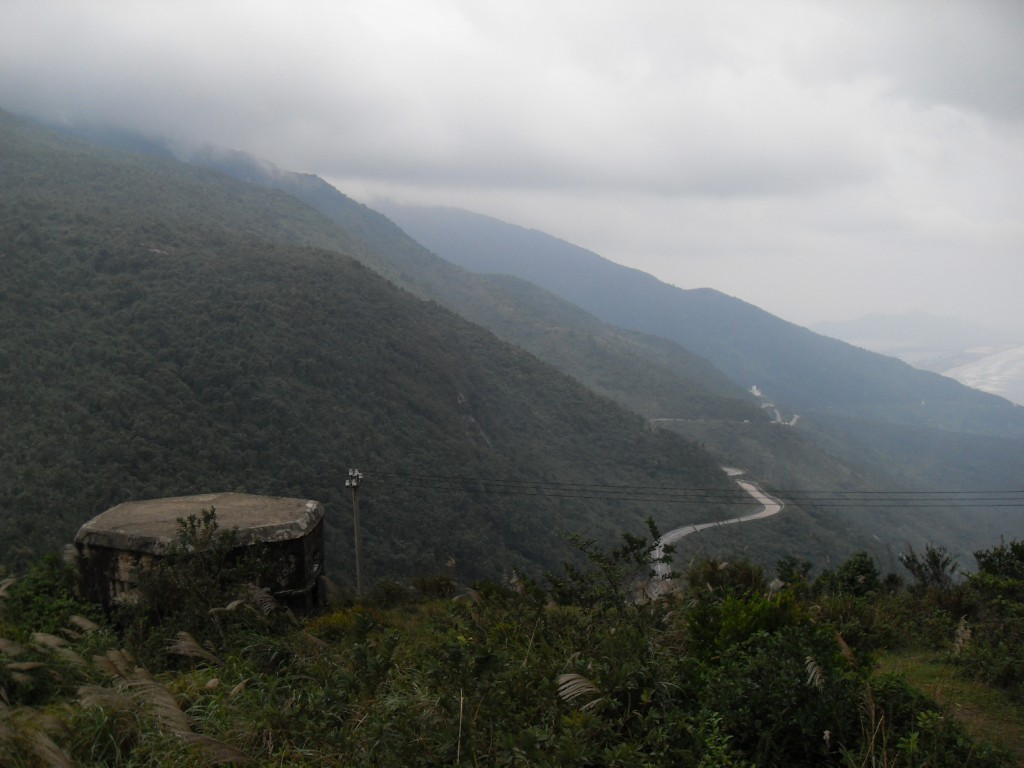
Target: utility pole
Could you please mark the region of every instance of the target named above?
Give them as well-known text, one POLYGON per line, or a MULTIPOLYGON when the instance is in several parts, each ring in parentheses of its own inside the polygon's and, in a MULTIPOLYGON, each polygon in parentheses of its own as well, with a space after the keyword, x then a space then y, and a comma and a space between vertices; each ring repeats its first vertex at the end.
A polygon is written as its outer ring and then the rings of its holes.
POLYGON ((348 475, 345 486, 351 488, 353 503, 353 519, 356 569, 356 588, 357 596, 362 596, 362 566, 361 543, 359 520, 359 512, 358 491, 363 475, 358 469, 349 469, 348 475))

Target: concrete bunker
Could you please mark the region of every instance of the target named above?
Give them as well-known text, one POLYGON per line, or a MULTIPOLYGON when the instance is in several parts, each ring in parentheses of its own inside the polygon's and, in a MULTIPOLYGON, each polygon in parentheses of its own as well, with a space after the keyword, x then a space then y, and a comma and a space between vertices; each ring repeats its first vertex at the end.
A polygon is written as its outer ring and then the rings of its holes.
POLYGON ((317 501, 233 493, 217 493, 121 503, 83 524, 75 538, 83 597, 109 606, 119 600, 128 598, 137 585, 138 573, 166 553, 179 533, 179 521, 213 508, 219 530, 236 530, 237 551, 240 555, 251 545, 262 543, 275 565, 276 581, 268 586, 274 594, 292 607, 310 609, 317 607, 321 600, 321 578, 324 574, 323 505, 317 501))

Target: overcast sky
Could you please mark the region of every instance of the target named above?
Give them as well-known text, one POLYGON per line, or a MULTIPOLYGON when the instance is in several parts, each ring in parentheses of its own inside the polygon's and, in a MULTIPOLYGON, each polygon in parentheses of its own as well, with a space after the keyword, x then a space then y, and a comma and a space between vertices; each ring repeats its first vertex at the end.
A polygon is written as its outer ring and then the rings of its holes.
POLYGON ((686 288, 711 286, 801 324, 853 318, 871 312, 927 311, 1024 331, 1024 2, 1005 0, 626 1, 558 0, 109 1, 4 0, 0 6, 0 108, 54 120, 116 123, 181 141, 208 142, 256 153, 287 169, 319 174, 362 203, 386 196, 401 202, 457 206, 537 228, 686 288))

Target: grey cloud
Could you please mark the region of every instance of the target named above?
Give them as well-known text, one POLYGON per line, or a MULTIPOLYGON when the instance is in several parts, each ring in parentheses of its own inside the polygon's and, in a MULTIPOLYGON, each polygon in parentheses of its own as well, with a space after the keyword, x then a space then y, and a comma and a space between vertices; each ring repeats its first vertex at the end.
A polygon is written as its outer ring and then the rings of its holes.
MULTIPOLYGON (((656 3, 453 0, 363 0, 260 3, 8 0, 0 11, 0 107, 48 118, 115 123, 182 142, 211 143, 247 150, 285 167, 337 179, 347 193, 462 206, 550 231, 682 285, 721 279, 717 287, 777 311, 783 295, 791 315, 810 312, 811 298, 827 294, 815 311, 852 314, 891 293, 872 282, 880 252, 899 279, 899 289, 932 303, 991 289, 1004 315, 1024 327, 1021 307, 992 286, 1024 284, 1019 252, 1024 242, 1018 201, 1024 198, 1022 5, 994 0, 953 3, 781 0, 777 2, 656 3), (849 291, 837 291, 821 278, 824 265, 843 272, 849 291), (940 259, 951 279, 920 269, 930 259, 940 259)), ((992 308, 964 304, 965 315, 992 308)))
POLYGON ((793 58, 803 75, 811 78, 834 77, 843 79, 873 78, 885 84, 895 96, 923 104, 946 104, 1017 122, 1024 114, 1024 4, 999 0, 973 0, 969 2, 936 2, 913 0, 897 3, 874 1, 836 5, 843 21, 821 40, 821 45, 793 58))

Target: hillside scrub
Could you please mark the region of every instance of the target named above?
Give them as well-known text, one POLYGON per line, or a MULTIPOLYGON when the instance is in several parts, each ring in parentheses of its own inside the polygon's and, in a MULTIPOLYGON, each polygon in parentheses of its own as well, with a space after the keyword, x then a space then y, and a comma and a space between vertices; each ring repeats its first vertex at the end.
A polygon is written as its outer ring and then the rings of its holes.
POLYGON ((969 577, 964 588, 968 611, 957 649, 957 657, 966 670, 993 684, 1005 689, 1019 703, 1024 704, 1024 541, 1011 541, 977 553, 978 571, 969 577))
MULTIPOLYGON (((294 198, 170 161, 98 149, 60 138, 0 112, 0 419, 0 562, 23 565, 71 540, 79 525, 123 501, 227 491, 315 499, 326 506, 325 545, 329 562, 352 563, 350 503, 345 470, 356 466, 367 474, 362 494, 366 582, 434 572, 454 558, 462 580, 500 577, 500 562, 540 575, 572 554, 558 534, 581 529, 608 545, 622 528, 637 526, 651 513, 664 523, 679 505, 608 500, 592 489, 613 485, 729 490, 732 485, 709 454, 678 436, 646 430, 642 419, 435 303, 419 299, 357 262, 358 244, 345 231, 294 198), (522 484, 558 483, 582 490, 575 493, 497 493, 483 486, 486 479, 522 484)), ((720 505, 699 499, 685 511, 698 521, 726 516, 720 505)))
MULTIPOLYGON (((656 601, 648 599, 654 524, 644 536, 618 536, 650 519, 678 526, 681 505, 659 496, 664 489, 699 489, 683 510, 688 523, 735 516, 715 494, 736 489, 703 448, 645 422, 516 347, 370 271, 364 243, 295 199, 174 163, 83 147, 0 113, 0 435, 0 561, 24 576, 0 579, 0 765, 515 765, 848 766, 1001 765, 999 752, 969 740, 949 713, 898 678, 874 675, 875 654, 921 643, 948 655, 957 668, 1018 692, 1020 681, 1020 555, 1017 542, 979 554, 979 573, 962 583, 942 578, 943 558, 922 561, 923 588, 904 589, 861 552, 812 582, 808 562, 792 556, 777 571, 782 587, 750 559, 696 557, 656 601), (143 579, 138 600, 106 616, 76 599, 74 574, 45 552, 67 541, 81 522, 119 501, 232 489, 324 501, 328 572, 344 584, 352 558, 345 468, 363 469, 363 527, 369 597, 338 597, 332 610, 300 622, 251 582, 253 570, 220 568, 227 543, 198 517, 165 565, 143 579), (584 531, 575 549, 557 534, 584 531)), ((815 523, 795 509, 771 521, 773 541, 807 548, 806 530, 829 530, 828 551, 848 540, 838 515, 815 523)), ((650 380, 616 358, 639 403, 650 380)), ((750 409, 715 400, 714 415, 736 418, 750 409)))
MULTIPOLYGON (((345 471, 352 466, 366 472, 365 559, 367 581, 430 573, 454 557, 462 580, 500 577, 495 561, 539 573, 572 555, 558 534, 577 529, 609 546, 620 529, 637 527, 651 513, 663 528, 733 516, 710 498, 733 487, 717 468, 724 462, 771 480, 776 489, 925 489, 958 477, 957 488, 988 487, 1024 453, 985 441, 967 446, 946 433, 897 456, 871 450, 879 426, 871 423, 857 441, 845 430, 827 436, 804 416, 799 430, 774 428, 748 393, 748 376, 736 385, 705 360, 671 342, 616 328, 518 278, 472 276, 424 249, 383 216, 353 201, 314 176, 273 172, 232 152, 212 173, 174 160, 89 146, 0 111, 0 376, 0 560, 25 563, 69 540, 79 524, 120 501, 233 490, 317 499, 327 506, 325 541, 333 562, 351 562, 345 471), (611 503, 597 489, 610 484, 643 490, 708 489, 710 496, 679 504, 611 503), (562 484, 588 489, 587 499, 492 492, 483 480, 562 484), (940 448, 944 455, 938 480, 907 470, 940 448), (663 417, 663 432, 677 429, 686 440, 645 430, 645 420, 663 417), (471 478, 467 483, 424 483, 440 477, 471 478)), ((800 556, 838 561, 875 541, 938 538, 969 550, 1004 530, 991 509, 973 516, 935 511, 926 517, 893 507, 799 505, 789 497, 786 517, 761 525, 756 554, 767 561, 801 546, 800 556)), ((705 342, 740 318, 728 310, 700 332, 705 342)), ((720 552, 737 545, 708 531, 700 537, 720 552)))
MULTIPOLYGON (((845 594, 815 583, 801 589, 767 584, 761 567, 742 559, 697 561, 651 601, 640 587, 651 578, 651 539, 631 535, 609 550, 585 544, 585 566, 569 565, 542 582, 518 576, 503 583, 481 582, 441 599, 452 583, 442 574, 413 588, 385 590, 386 602, 350 600, 296 625, 273 611, 206 609, 213 621, 186 631, 173 611, 157 612, 159 645, 136 627, 127 633, 74 600, 64 589, 69 576, 59 561, 49 560, 6 588, 0 608, 0 693, 0 756, 10 765, 347 765, 844 766, 1004 766, 1010 759, 991 746, 973 743, 950 713, 895 675, 876 675, 873 656, 885 644, 909 644, 915 631, 896 626, 887 634, 859 624, 879 595, 845 594), (62 625, 52 633, 39 632, 30 622, 62 625)), ((880 595, 893 612, 934 611, 906 589, 880 595)), ((956 638, 949 636, 945 648, 953 655, 956 638)))

